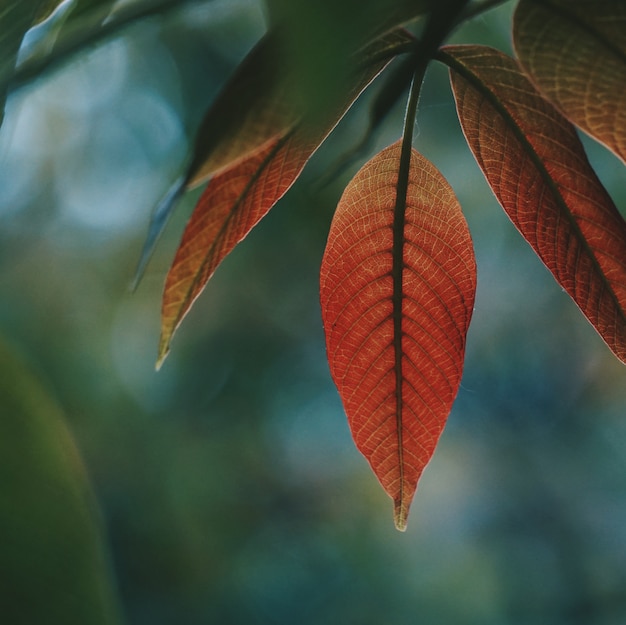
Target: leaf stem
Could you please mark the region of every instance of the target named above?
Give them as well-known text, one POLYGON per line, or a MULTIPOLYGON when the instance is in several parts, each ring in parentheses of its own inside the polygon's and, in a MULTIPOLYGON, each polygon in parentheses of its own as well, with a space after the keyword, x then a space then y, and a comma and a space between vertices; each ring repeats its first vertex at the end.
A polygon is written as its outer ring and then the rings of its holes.
POLYGON ((392 254, 392 309, 396 408, 396 424, 400 481, 399 497, 394 503, 394 518, 397 529, 405 531, 408 512, 408 506, 404 499, 403 420, 403 337, 404 260, 405 226, 413 136, 421 88, 428 65, 442 43, 458 22, 459 16, 467 4, 467 0, 448 0, 432 13, 426 26, 424 39, 412 55, 415 64, 405 116, 398 171, 394 212, 392 254))

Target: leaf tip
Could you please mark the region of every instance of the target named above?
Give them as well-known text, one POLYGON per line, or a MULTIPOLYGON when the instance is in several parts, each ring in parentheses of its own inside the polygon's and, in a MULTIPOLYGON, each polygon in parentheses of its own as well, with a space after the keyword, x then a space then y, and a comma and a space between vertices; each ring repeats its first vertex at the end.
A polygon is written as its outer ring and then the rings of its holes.
POLYGON ((147 236, 131 283, 129 288, 132 293, 136 291, 143 276, 148 263, 151 258, 157 243, 174 208, 178 200, 185 190, 185 176, 180 176, 172 185, 156 207, 151 219, 147 236))
POLYGON ((162 340, 159 350, 157 358, 155 365, 155 370, 158 371, 160 370, 166 358, 169 353, 169 343, 162 340))
POLYGON ((401 499, 395 499, 394 502, 394 521, 396 529, 401 532, 405 532, 407 527, 408 516, 409 510, 409 506, 406 502, 401 499))

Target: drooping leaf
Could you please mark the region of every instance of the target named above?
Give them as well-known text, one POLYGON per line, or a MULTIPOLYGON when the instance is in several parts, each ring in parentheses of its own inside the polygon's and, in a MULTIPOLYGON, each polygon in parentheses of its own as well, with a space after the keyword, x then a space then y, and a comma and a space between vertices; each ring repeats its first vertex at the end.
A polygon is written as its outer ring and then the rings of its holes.
POLYGON ((59 408, 37 379, 4 344, 0 343, 0 523, 2 542, 0 552, 0 606, 2 623, 21 625, 44 623, 51 625, 116 625, 120 623, 119 606, 104 545, 102 528, 91 489, 76 447, 59 408))
POLYGON ((328 118, 315 127, 305 119, 295 128, 284 135, 280 135, 260 150, 255 151, 244 160, 213 177, 201 197, 187 225, 171 268, 166 279, 162 304, 162 327, 157 367, 161 364, 167 354, 173 334, 219 264, 284 194, 298 177, 308 160, 360 93, 383 68, 389 60, 387 53, 406 44, 412 37, 403 31, 394 31, 364 51, 364 64, 353 74, 351 84, 346 85, 343 100, 328 118))
POLYGON ((538 93, 513 60, 500 52, 483 46, 456 46, 444 48, 444 60, 451 68, 451 79, 459 117, 468 143, 498 200, 521 233, 620 360, 626 362, 626 224, 590 166, 574 127, 538 93))
MULTIPOLYGON (((186 175, 186 186, 192 188, 205 182, 210 176, 233 166, 282 137, 305 118, 310 118, 314 108, 309 101, 293 97, 300 83, 296 70, 289 61, 290 51, 280 31, 270 31, 246 57, 207 113, 198 131, 193 152, 193 158, 186 175)), ((326 117, 332 117, 354 87, 354 78, 364 70, 370 74, 372 68, 380 70, 380 58, 387 54, 386 62, 414 40, 405 30, 395 30, 362 48, 351 50, 347 58, 340 60, 350 77, 338 90, 323 91, 328 103, 326 117)))
POLYGON ((416 485, 437 444, 461 381, 467 331, 472 313, 476 284, 476 269, 470 233, 454 193, 439 171, 416 151, 412 150, 404 217, 398 220, 395 214, 400 148, 399 142, 380 152, 359 171, 343 193, 332 223, 321 267, 321 305, 331 374, 339 390, 357 448, 364 454, 382 485, 394 502, 396 527, 404 529, 416 485))
POLYGON ((514 15, 514 42, 517 54, 523 66, 544 95, 570 120, 605 145, 626 162, 626 2, 622 0, 521 0, 514 15))
POLYGON ((186 227, 180 244, 166 279, 162 304, 162 326, 157 367, 161 365, 168 352, 171 339, 176 329, 220 263, 284 194, 296 179, 319 143, 302 141, 301 135, 291 134, 274 142, 234 167, 214 177, 201 197, 186 227))

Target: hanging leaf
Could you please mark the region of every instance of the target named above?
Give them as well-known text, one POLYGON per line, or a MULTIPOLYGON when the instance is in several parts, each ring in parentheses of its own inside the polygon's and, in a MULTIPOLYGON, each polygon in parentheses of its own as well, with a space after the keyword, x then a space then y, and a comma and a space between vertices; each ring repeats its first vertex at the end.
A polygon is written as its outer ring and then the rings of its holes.
POLYGON ((289 79, 284 70, 283 51, 275 34, 271 32, 258 43, 240 65, 205 116, 197 134, 191 164, 188 170, 186 185, 191 188, 203 183, 212 175, 240 162, 257 150, 261 150, 288 132, 300 118, 301 113, 292 106, 288 96, 289 79))
MULTIPOLYGON (((211 176, 242 161, 255 152, 263 149, 285 135, 305 118, 316 115, 315 126, 319 125, 319 116, 310 103, 294 96, 301 82, 297 70, 289 63, 290 50, 280 31, 270 31, 247 56, 207 113, 197 133, 192 161, 186 175, 186 186, 192 188, 205 182, 211 176)), ((343 62, 350 77, 338 91, 326 89, 323 93, 327 101, 326 117, 336 117, 338 105, 344 103, 347 91, 351 101, 359 94, 351 94, 355 84, 361 90, 361 81, 354 78, 365 72, 370 78, 381 70, 381 58, 385 64, 415 39, 406 31, 398 28, 357 51, 351 50, 347 60, 343 62)))
POLYGON ((343 193, 332 223, 321 269, 321 302, 330 370, 342 399, 356 446, 364 454, 386 492, 394 501, 396 527, 403 530, 418 481, 435 448, 455 398, 461 379, 467 331, 472 313, 476 284, 476 269, 470 233, 454 193, 439 171, 420 154, 412 150, 405 213, 400 220, 395 214, 400 149, 400 141, 379 153, 359 171, 343 193))
POLYGON ((626 2, 619 0, 521 0, 514 15, 514 41, 517 54, 524 68, 536 83, 543 94, 570 120, 605 145, 626 162, 626 2))
POLYGON ((162 326, 157 367, 161 365, 168 352, 172 336, 194 301, 201 292, 219 264, 284 194, 297 178, 310 156, 317 147, 318 142, 306 142, 296 133, 275 142, 238 165, 213 178, 198 203, 187 225, 172 265, 166 279, 162 304, 162 326))
POLYGON ((570 295, 619 359, 626 362, 626 224, 590 166, 575 130, 535 89, 512 59, 498 51, 481 46, 455 46, 443 48, 442 58, 451 68, 451 79, 460 121, 469 145, 497 198, 513 222, 562 286, 570 295))
POLYGON ((261 150, 254 152, 244 160, 213 177, 200 199, 188 223, 166 280, 162 303, 161 334, 157 366, 161 365, 168 352, 173 334, 219 264, 284 194, 298 177, 308 160, 360 93, 388 62, 391 51, 400 49, 413 39, 404 31, 394 31, 366 49, 362 66, 354 75, 351 84, 346 86, 344 97, 331 116, 315 129, 305 120, 285 136, 278 136, 261 150))

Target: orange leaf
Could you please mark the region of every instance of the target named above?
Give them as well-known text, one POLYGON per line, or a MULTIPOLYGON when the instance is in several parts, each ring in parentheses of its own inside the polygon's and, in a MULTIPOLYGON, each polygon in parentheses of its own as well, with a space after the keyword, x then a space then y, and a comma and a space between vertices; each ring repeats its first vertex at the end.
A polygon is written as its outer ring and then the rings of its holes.
POLYGON ((359 94, 383 68, 396 50, 403 48, 413 38, 405 31, 399 30, 387 34, 362 50, 361 61, 353 73, 352 82, 345 85, 345 92, 326 119, 314 127, 306 121, 284 135, 275 136, 273 140, 215 176, 207 186, 188 223, 178 250, 166 280, 162 304, 162 328, 157 366, 161 364, 167 354, 172 335, 219 264, 284 194, 298 177, 307 161, 359 94))
POLYGON ((357 448, 364 454, 386 492, 394 499, 395 525, 403 531, 420 474, 433 454, 461 381, 466 335, 472 312, 476 285, 476 269, 470 233, 454 193, 439 171, 413 149, 404 217, 394 222, 401 145, 400 141, 379 153, 359 171, 343 193, 332 223, 321 269, 321 301, 330 369, 342 399, 357 448))
MULTIPOLYGON (((292 65, 289 50, 281 31, 270 31, 251 51, 234 73, 205 116, 196 136, 193 158, 186 175, 185 186, 192 188, 206 182, 210 176, 237 165, 255 152, 269 146, 277 139, 284 136, 305 118, 317 114, 301 95, 303 79, 292 65)), ((374 77, 398 50, 402 50, 413 38, 406 30, 396 29, 356 50, 351 49, 341 65, 348 80, 341 85, 342 90, 323 89, 319 96, 325 100, 325 114, 336 115, 338 106, 344 103, 347 92, 352 102, 365 85, 361 85, 360 76, 367 75, 366 84, 374 77), (350 92, 355 86, 359 87, 357 93, 350 92)), ((321 85, 329 82, 325 75, 319 78, 321 85)))
POLYGON ((513 222, 562 286, 570 295, 619 359, 626 362, 626 224, 590 166, 575 130, 535 89, 512 59, 495 50, 480 46, 456 46, 444 48, 442 58, 451 68, 451 79, 460 120, 469 145, 497 198, 513 222))
POLYGON ((570 120, 605 145, 626 162, 626 2, 622 0, 597 0, 582 2, 578 0, 521 0, 514 15, 514 39, 516 52, 524 68, 530 75, 544 95, 570 120))
POLYGON ((264 149, 212 179, 197 205, 186 228, 166 280, 162 304, 162 329, 157 367, 161 364, 167 354, 172 335, 220 263, 282 196, 294 182, 318 144, 304 141, 296 134, 275 141, 264 149))
POLYGON ((282 57, 280 43, 275 33, 270 32, 254 47, 237 69, 206 114, 196 136, 193 159, 188 169, 186 184, 190 188, 202 184, 212 175, 240 162, 256 151, 266 147, 288 132, 300 118, 302 112, 295 109, 289 97, 289 80, 282 57))

